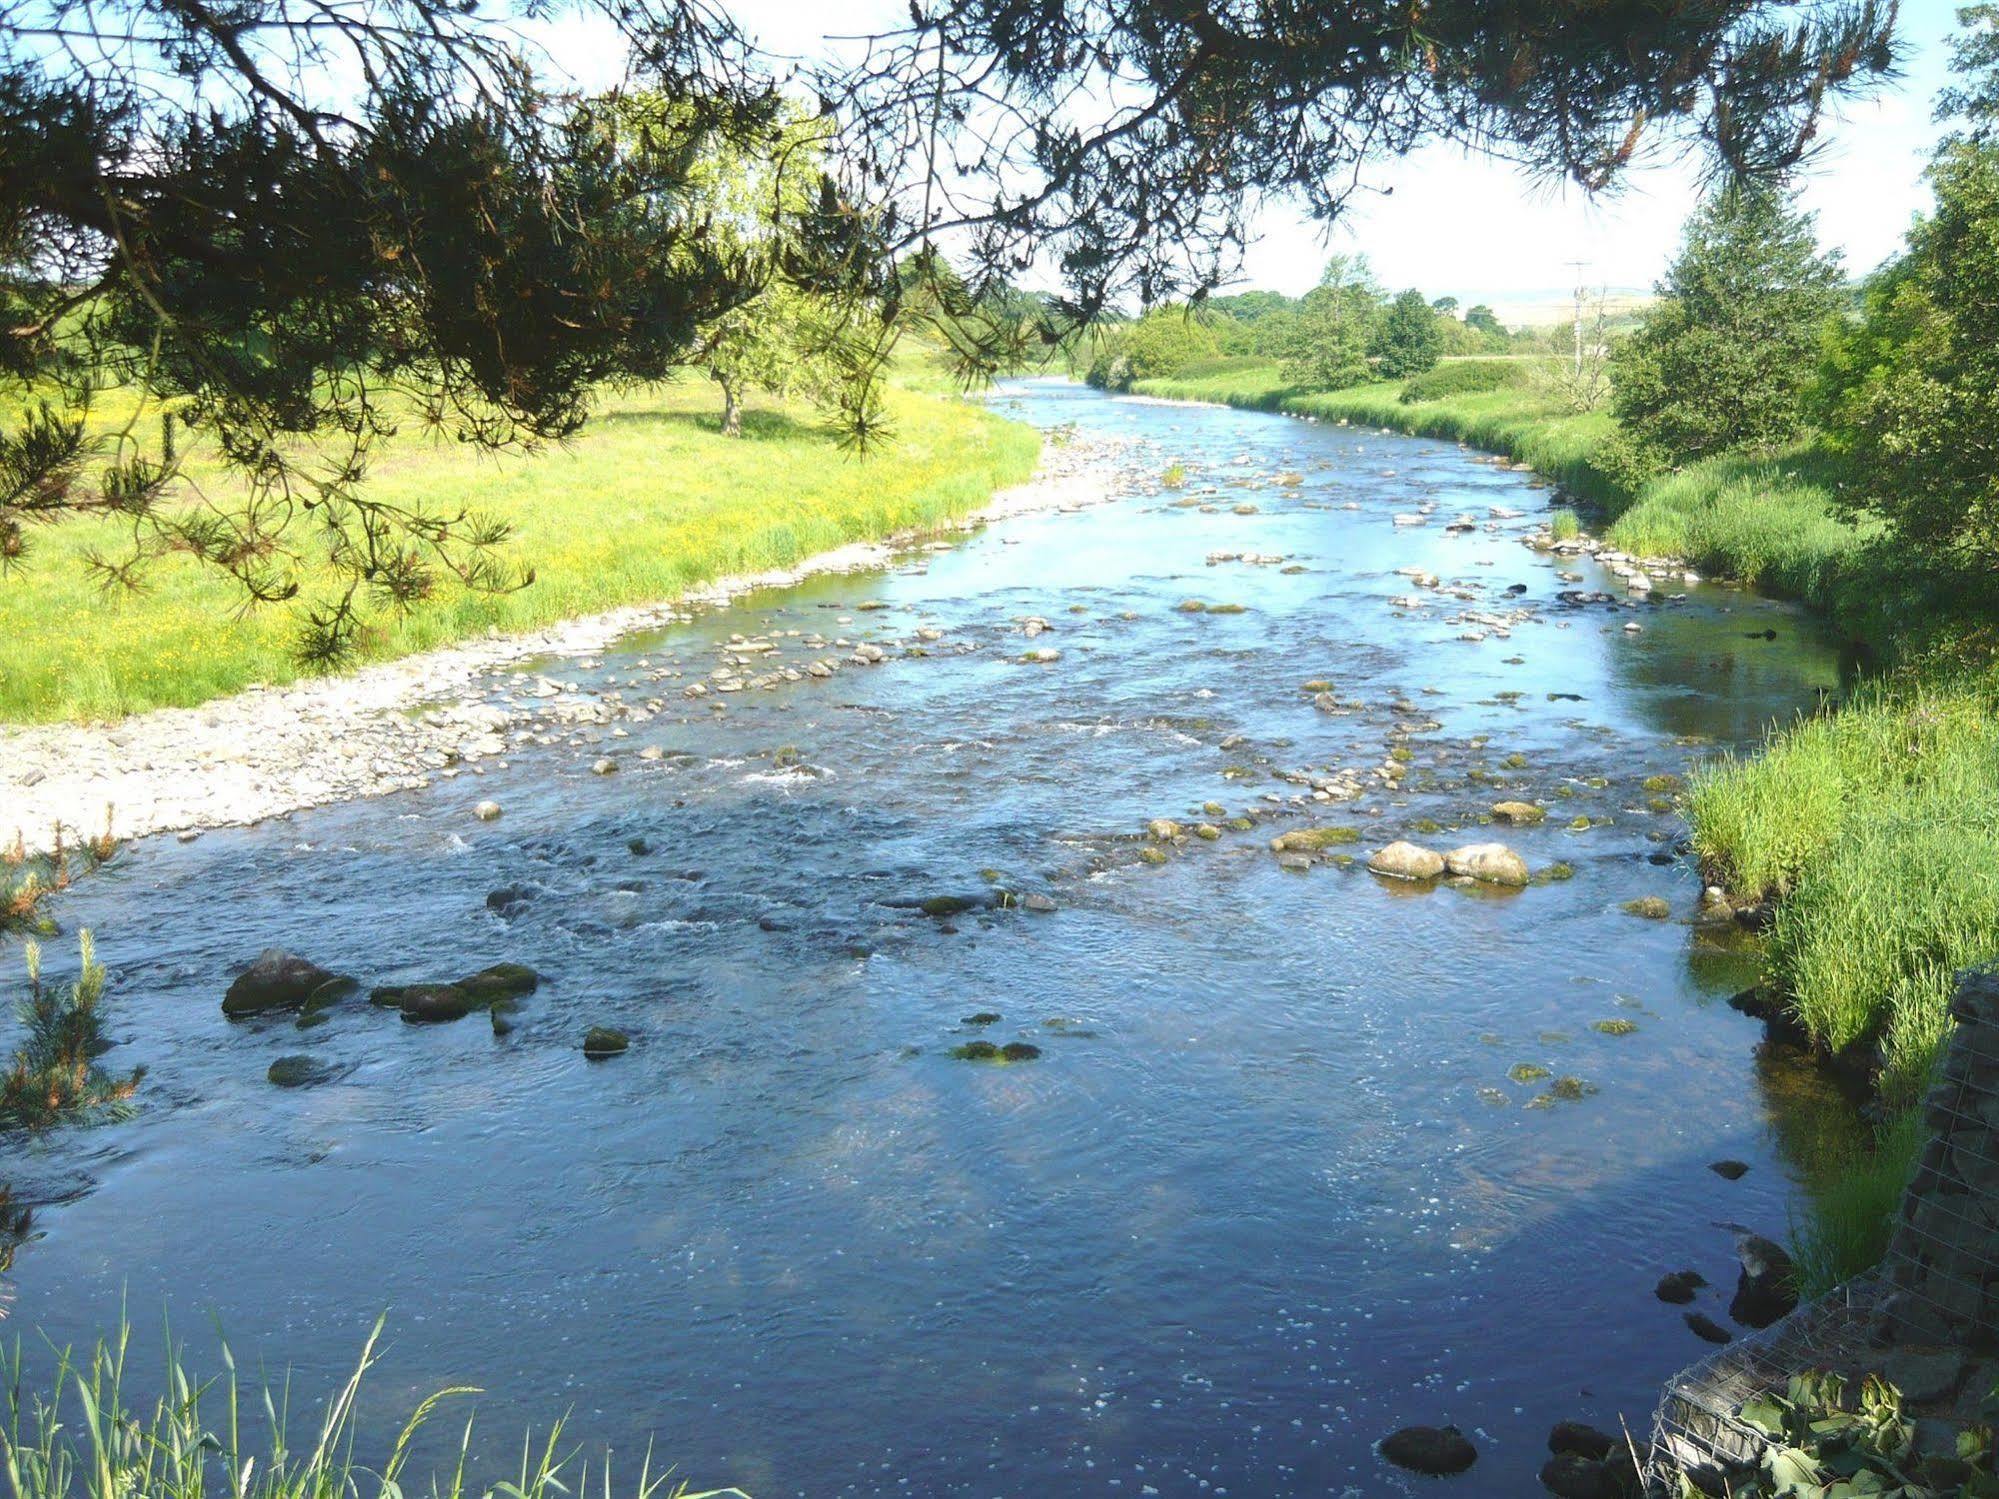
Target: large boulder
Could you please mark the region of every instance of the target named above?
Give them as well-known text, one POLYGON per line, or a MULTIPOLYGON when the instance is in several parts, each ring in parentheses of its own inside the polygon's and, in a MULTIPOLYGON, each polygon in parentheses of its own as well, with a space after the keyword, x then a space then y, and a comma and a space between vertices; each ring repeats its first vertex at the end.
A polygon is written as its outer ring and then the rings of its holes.
POLYGON ((290 952, 275 947, 264 950, 231 984, 222 1002, 223 1013, 230 1018, 240 1018, 269 1012, 304 1009, 322 989, 334 995, 351 987, 353 982, 290 952))
POLYGON ((1430 1476, 1447 1476, 1465 1471, 1476 1461, 1477 1450, 1456 1426, 1447 1425, 1442 1427, 1412 1426, 1399 1429, 1383 1439, 1378 1446, 1382 1456, 1399 1467, 1430 1476))
POLYGON ((1530 873, 1525 861, 1508 846, 1498 843, 1480 843, 1457 848, 1445 856, 1445 864, 1450 873, 1495 885, 1523 887, 1529 883, 1530 873))
POLYGON ((1446 860, 1434 851, 1403 841, 1396 841, 1375 852, 1368 861, 1368 868, 1374 873, 1394 878, 1416 881, 1432 880, 1441 875, 1446 869, 1446 860))

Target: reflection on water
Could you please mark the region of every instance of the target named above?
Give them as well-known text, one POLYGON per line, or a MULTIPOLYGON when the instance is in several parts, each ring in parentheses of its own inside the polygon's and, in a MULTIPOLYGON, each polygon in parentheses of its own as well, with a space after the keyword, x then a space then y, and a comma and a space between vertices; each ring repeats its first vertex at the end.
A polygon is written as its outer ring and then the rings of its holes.
MULTIPOLYGON (((1758 1092, 1757 1028, 1719 1000, 1742 982, 1742 959, 1618 908, 1643 893, 1691 910, 1696 881, 1644 782, 1800 709, 1839 681, 1836 656, 1794 610, 1705 586, 1658 608, 1563 607, 1558 564, 1519 545, 1546 494, 1450 445, 1029 384, 1006 399, 1026 418, 1125 436, 1133 494, 1079 513, 1017 517, 888 571, 766 594, 586 662, 543 663, 577 700, 642 707, 638 717, 554 728, 499 767, 415 794, 132 851, 62 904, 113 965, 121 1055, 153 1069, 137 1121, 16 1152, 15 1179, 80 1189, 18 1261, 18 1325, 87 1340, 130 1304, 145 1330, 162 1304, 185 1335, 220 1322, 245 1360, 290 1361, 301 1390, 332 1384, 384 1306, 393 1332, 369 1418, 436 1384, 484 1384, 478 1453, 498 1462, 521 1424, 571 1409, 576 1437, 634 1455, 649 1434, 693 1478, 779 1493, 1400 1493, 1370 1443, 1404 1421, 1451 1419, 1482 1432, 1481 1493, 1529 1492, 1554 1418, 1643 1419, 1661 1375, 1701 1350, 1650 1290, 1661 1269, 1696 1266, 1725 1286, 1726 1218, 1782 1229, 1791 1199, 1783 1118, 1758 1092), (357 1003, 318 1028, 222 1022, 217 1002, 233 968, 272 942, 383 984, 516 959, 548 976, 504 1038, 479 1019, 426 1029, 357 1003), (1287 873, 1265 846, 1274 829, 1318 817, 1444 846, 1493 836, 1480 818, 1505 796, 1542 801, 1548 822, 1504 833, 1536 869, 1567 862, 1576 875, 1501 898, 1389 886, 1335 864, 1287 873), (352 1068, 338 1083, 291 1093, 263 1080, 273 1058, 302 1050, 352 1068), (1149 818, 1213 824, 1156 868, 1137 858, 1149 818), (949 1058, 968 1037, 1039 1045, 1037 1062, 998 1068, 949 1058), (633 1051, 601 1065, 577 1049, 590 1024, 628 1030, 633 1051), (817 678, 808 665, 867 641, 886 659, 817 678), (1596 1089, 1549 1108, 1514 1069, 1596 1089), (1048 896, 1052 915, 984 904, 993 888, 1048 896), (1350 804, 1297 801, 1358 776, 1368 788, 1350 804), (948 918, 914 908, 938 893, 979 898, 948 918), (1401 791, 1374 776, 1396 745, 1408 753, 1401 791), (1705 1169, 1719 1155, 1751 1164, 1735 1184, 1705 1169), (1184 489, 1151 492, 1169 461, 1188 468, 1184 489)), ((528 672, 494 680, 494 697, 537 705, 528 672)))

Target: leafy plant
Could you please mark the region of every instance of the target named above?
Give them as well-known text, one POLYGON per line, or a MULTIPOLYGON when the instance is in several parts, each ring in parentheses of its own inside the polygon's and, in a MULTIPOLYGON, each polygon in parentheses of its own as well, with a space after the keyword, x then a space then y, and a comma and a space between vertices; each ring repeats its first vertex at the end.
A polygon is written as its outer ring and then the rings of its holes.
MULTIPOLYGON (((1850 1403, 1848 1382, 1838 1374, 1816 1371, 1793 1376, 1784 1395, 1765 1394, 1742 1405, 1737 1418, 1770 1439, 1757 1470, 1736 1480, 1729 1489, 1731 1499, 1981 1499, 1999 1496, 1999 1480, 1993 1469, 1993 1433, 1990 1424, 1974 1424, 1959 1432, 1955 1454, 1932 1456, 1915 1451, 1915 1424, 1905 1413, 1900 1392, 1877 1375, 1867 1375, 1850 1403)), ((1681 1499, 1692 1499, 1701 1492, 1684 1474, 1680 1479, 1681 1499)))

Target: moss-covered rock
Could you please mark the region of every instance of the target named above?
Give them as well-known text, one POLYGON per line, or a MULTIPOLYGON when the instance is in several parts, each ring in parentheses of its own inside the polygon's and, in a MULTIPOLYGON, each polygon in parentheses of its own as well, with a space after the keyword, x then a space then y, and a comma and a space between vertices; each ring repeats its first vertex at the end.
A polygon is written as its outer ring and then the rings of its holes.
POLYGON ((1661 896, 1643 896, 1622 903, 1621 909, 1628 914, 1650 920, 1664 920, 1670 918, 1672 912, 1670 903, 1661 896))
POLYGON ((630 1041, 626 1033, 611 1027, 593 1026, 587 1031, 582 1044, 582 1051, 587 1060, 600 1060, 621 1054, 629 1049, 630 1041))
POLYGON ((1280 853, 1290 851, 1313 852, 1336 846, 1358 842, 1361 836, 1359 830, 1349 826, 1334 825, 1314 828, 1292 829, 1273 838, 1269 845, 1273 851, 1280 853))

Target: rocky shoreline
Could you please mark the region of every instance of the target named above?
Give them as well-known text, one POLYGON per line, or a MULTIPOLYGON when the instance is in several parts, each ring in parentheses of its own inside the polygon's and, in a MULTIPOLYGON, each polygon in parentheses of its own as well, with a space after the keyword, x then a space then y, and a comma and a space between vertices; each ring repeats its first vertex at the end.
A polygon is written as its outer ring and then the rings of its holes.
MULTIPOLYGON (((562 717, 563 686, 541 675, 526 685, 534 710, 512 700, 521 684, 486 679, 540 657, 589 655, 632 633, 679 622, 755 589, 787 586, 813 575, 881 568, 910 547, 968 532, 1011 515, 1079 508, 1114 497, 1118 442, 1081 438, 1046 450, 1034 479, 995 494, 987 505, 953 523, 832 549, 791 567, 717 579, 675 601, 615 609, 529 633, 493 636, 282 688, 257 688, 193 708, 157 710, 109 725, 58 724, 0 728, 0 836, 34 854, 105 832, 120 840, 248 824, 316 806, 417 788, 441 778, 471 773, 507 752, 511 735, 532 717, 562 717)), ((578 704, 576 713, 606 713, 601 704, 578 704)), ((642 704, 618 710, 633 717, 652 712, 642 704)))

